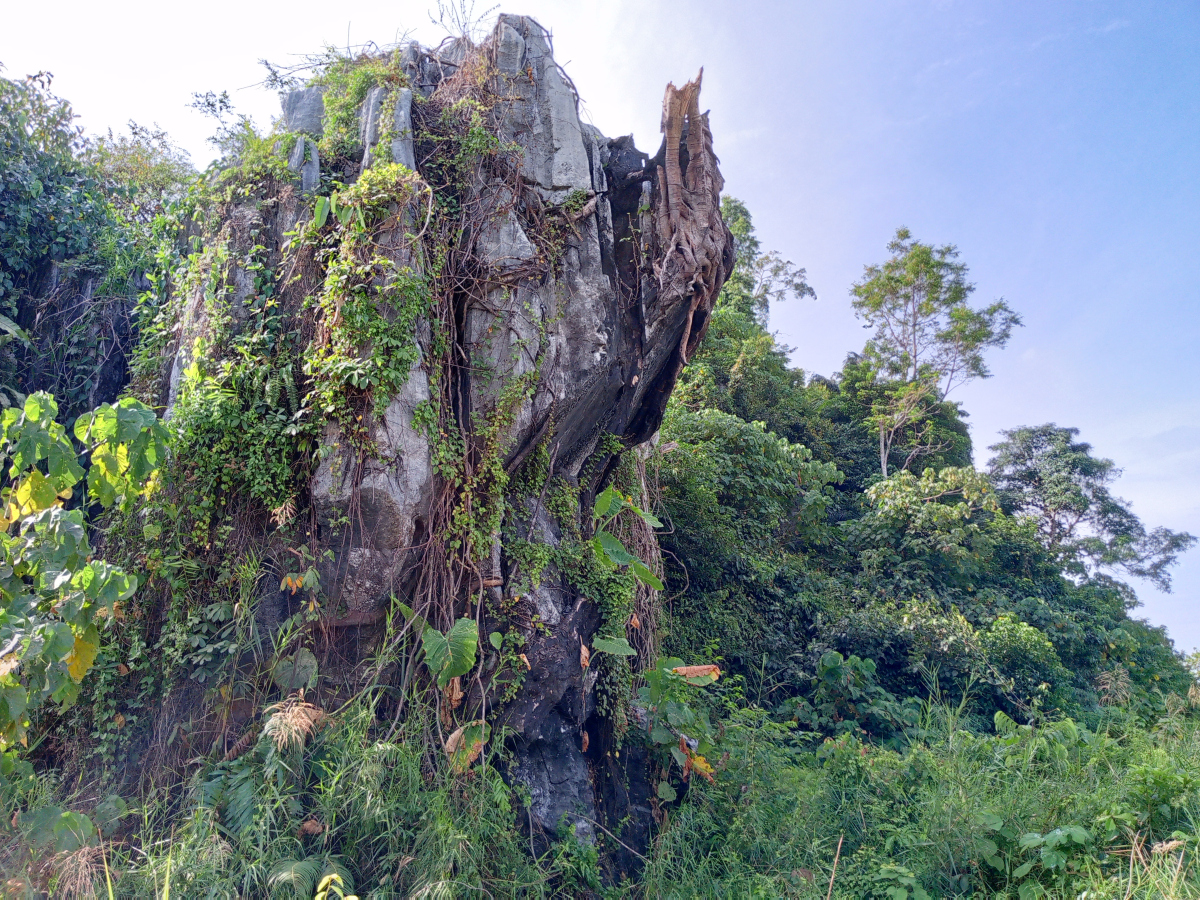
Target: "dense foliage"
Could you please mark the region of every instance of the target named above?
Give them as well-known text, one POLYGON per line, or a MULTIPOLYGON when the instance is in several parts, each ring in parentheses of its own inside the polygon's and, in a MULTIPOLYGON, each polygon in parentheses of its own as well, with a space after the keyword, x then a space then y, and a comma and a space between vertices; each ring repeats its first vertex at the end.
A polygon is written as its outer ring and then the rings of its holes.
POLYGON ((0 294, 10 315, 15 313, 14 296, 40 274, 46 262, 63 260, 87 252, 96 233, 108 222, 108 208, 97 174, 78 159, 84 147, 81 130, 74 125, 71 105, 49 92, 50 76, 42 73, 17 81, 0 78, 0 294))
MULTIPOLYGON (((1137 848, 1151 844, 1179 865, 1200 805, 1194 786, 1195 726, 1187 712, 1200 696, 1164 632, 1130 616, 1135 592, 1111 576, 1115 567, 1167 586, 1166 571, 1194 537, 1146 527, 1108 490, 1118 471, 1068 430, 1051 425, 1008 431, 987 473, 975 470, 963 412, 936 382, 988 375, 981 351, 1002 344, 1018 318, 1000 303, 977 312, 965 305, 971 289, 952 249, 923 246, 901 230, 886 265, 869 267, 854 301, 877 335, 831 379, 792 369, 735 274, 721 299, 708 337, 673 400, 655 458, 667 528, 660 538, 669 560, 666 651, 684 653, 706 646, 731 676, 719 692, 727 758, 714 785, 696 781, 649 867, 650 893, 662 896, 824 896, 832 877, 834 896, 1153 896, 1182 871, 1137 848), (911 417, 879 461, 882 414, 911 417), (911 296, 913 282, 925 290, 926 320, 918 303, 888 311, 888 298, 911 296), (915 385, 920 400, 906 413, 896 401, 915 385)), ((727 199, 723 211, 739 235, 754 234, 745 207, 727 199)))
MULTIPOLYGON (((737 263, 653 444, 627 454, 582 521, 578 487, 552 476, 544 444, 510 477, 490 454, 472 469, 434 400, 422 413, 439 473, 462 499, 444 533, 457 552, 490 545, 506 493, 547 506, 564 534, 554 551, 521 532, 502 535, 521 583, 533 589, 550 566, 600 607, 598 635, 579 651, 620 751, 648 760, 656 828, 638 879, 621 882, 605 858, 627 847, 602 826, 593 843, 566 832, 538 844, 524 826, 528 796, 503 778, 504 740, 484 720, 456 721, 468 672, 504 700, 530 667, 516 629, 481 634, 470 616, 437 623, 397 600, 369 652, 353 666, 321 629, 322 571, 303 495, 331 423, 352 447, 370 442, 363 422, 403 386, 416 358, 409 332, 438 309, 437 265, 428 279, 375 254, 369 229, 387 230, 412 197, 454 209, 466 165, 507 152, 470 102, 442 108, 427 183, 399 165, 378 165, 349 185, 340 180, 356 139, 354 110, 370 88, 403 82, 396 57, 343 57, 331 51, 317 76, 329 88, 322 185, 291 239, 287 269, 256 238, 241 246, 224 230, 202 247, 189 230, 297 178, 278 151, 287 135, 261 136, 218 95, 197 99, 222 123, 216 144, 230 156, 190 186, 187 160, 155 129, 85 143, 44 79, 0 83, 5 187, 0 196, 0 302, 36 300, 46 267, 74 260, 137 309, 130 391, 152 401, 184 293, 201 297, 210 324, 181 380, 169 424, 131 396, 80 416, 69 433, 51 396, 21 389, 57 386, 76 399, 72 364, 4 384, 12 403, 0 422, 4 471, 0 579, 0 859, 12 896, 302 897, 375 896, 1122 897, 1199 896, 1200 687, 1163 632, 1132 616, 1137 596, 1116 572, 1169 586, 1169 568, 1195 538, 1143 524, 1110 489, 1119 471, 1068 428, 1047 425, 1009 430, 986 472, 976 468, 964 410, 946 396, 962 380, 988 376, 984 352, 1002 347, 1020 320, 1001 300, 977 310, 956 249, 922 244, 903 229, 851 292, 874 337, 829 378, 798 370, 767 328, 772 304, 812 297, 803 269, 760 247, 746 206, 727 197, 722 210, 736 240, 737 263), (302 303, 287 300, 295 269, 315 264, 302 303), (418 668, 434 689, 415 692, 418 668)), ((19 341, 37 342, 6 317, 0 325, 19 341)))

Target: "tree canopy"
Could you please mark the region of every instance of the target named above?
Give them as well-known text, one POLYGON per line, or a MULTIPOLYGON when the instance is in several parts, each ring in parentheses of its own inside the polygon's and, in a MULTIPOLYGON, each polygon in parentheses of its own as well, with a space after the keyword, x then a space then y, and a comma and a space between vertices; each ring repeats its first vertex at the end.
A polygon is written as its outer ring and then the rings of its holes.
POLYGON ((1093 457, 1091 444, 1075 440, 1080 431, 1048 424, 1004 431, 1005 440, 990 447, 996 453, 988 469, 1008 512, 1031 517, 1047 550, 1072 574, 1087 575, 1103 570, 1122 569, 1132 575, 1149 580, 1165 592, 1171 588, 1169 569, 1196 540, 1194 536, 1160 527, 1147 530, 1126 501, 1113 495, 1109 488, 1122 473, 1111 459, 1093 457))

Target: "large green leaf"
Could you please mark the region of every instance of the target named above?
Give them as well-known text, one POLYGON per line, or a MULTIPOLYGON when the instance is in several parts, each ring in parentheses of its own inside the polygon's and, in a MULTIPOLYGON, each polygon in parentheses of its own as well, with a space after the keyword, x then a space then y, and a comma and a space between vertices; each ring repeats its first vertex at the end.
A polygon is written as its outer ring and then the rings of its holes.
POLYGON ((328 197, 322 196, 317 198, 314 211, 314 222, 317 228, 322 228, 327 220, 330 209, 330 201, 328 197))
POLYGON ((272 669, 272 678, 279 687, 287 693, 302 688, 309 689, 315 686, 318 674, 318 663, 311 651, 302 648, 292 656, 279 660, 272 669))
POLYGON ((660 579, 646 566, 639 560, 634 559, 631 566, 637 578, 652 589, 659 591, 664 590, 664 586, 660 579))
POLYGON ((613 564, 620 566, 626 566, 638 559, 628 552, 624 546, 616 537, 605 531, 600 531, 595 538, 599 549, 613 564))
POLYGON ((655 516, 653 514, 636 507, 631 507, 643 520, 646 524, 653 528, 660 528, 664 527, 662 522, 655 516))
POLYGON ((623 637, 619 638, 595 638, 592 643, 593 651, 607 653, 618 656, 624 656, 628 657, 637 655, 637 651, 631 647, 627 640, 623 637))
POLYGON ((613 487, 610 486, 597 497, 594 509, 594 515, 598 518, 604 516, 608 511, 617 495, 613 487))
POLYGON ((25 331, 14 322, 6 316, 0 315, 0 330, 17 338, 23 344, 28 347, 32 346, 29 338, 25 331))
POLYGON ((435 677, 439 688, 445 688, 452 678, 466 674, 475 664, 478 641, 478 630, 475 620, 464 617, 455 622, 449 632, 444 635, 432 627, 423 632, 422 639, 426 665, 435 677))

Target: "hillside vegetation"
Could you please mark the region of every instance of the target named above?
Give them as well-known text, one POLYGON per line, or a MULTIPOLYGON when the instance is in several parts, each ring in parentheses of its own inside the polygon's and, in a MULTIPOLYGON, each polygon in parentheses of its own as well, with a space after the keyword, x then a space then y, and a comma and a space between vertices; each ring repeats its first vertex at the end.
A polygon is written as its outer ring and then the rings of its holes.
MULTIPOLYGON (((204 291, 197 228, 234 202, 297 179, 275 145, 210 95, 225 159, 201 174, 156 130, 87 140, 44 78, 0 82, 0 453, 4 462, 0 619, 0 862, 6 897, 477 897, 1200 898, 1200 684, 1165 632, 1136 617, 1135 579, 1169 588, 1171 565, 1196 539, 1142 523, 1114 492, 1119 470, 1065 425, 1016 423, 994 447, 975 448, 954 388, 982 376, 1021 320, 1005 303, 975 304, 968 270, 953 247, 924 244, 902 227, 849 295, 873 336, 827 376, 796 369, 767 321, 776 304, 811 302, 804 271, 759 244, 746 206, 726 195, 721 214, 734 235, 737 261, 652 441, 629 450, 616 443, 611 477, 578 526, 579 487, 556 477, 544 444, 502 482, 567 522, 555 553, 525 536, 504 536, 532 592, 549 565, 591 592, 610 629, 592 642, 606 741, 643 774, 653 819, 640 847, 617 822, 535 836, 528 792, 511 779, 506 735, 482 719, 453 727, 467 673, 493 659, 497 701, 530 665, 514 629, 481 633, 471 617, 438 631, 397 598, 370 641, 327 637, 320 569, 296 484, 321 458, 319 419, 370 415, 370 397, 350 408, 337 355, 300 359, 311 334, 286 315, 281 274, 256 269, 251 320, 212 372, 193 374, 171 419, 159 418, 163 350, 177 326, 172 284, 204 291), (284 601, 270 623, 261 609, 264 579, 284 601)), ((314 257, 351 259, 331 230, 387 211, 412 174, 383 165, 349 185, 325 185, 297 239, 318 242, 314 257)), ((324 282, 328 320, 377 329, 365 377, 397 390, 413 361, 392 359, 391 330, 324 282)), ((501 152, 470 103, 442 117, 447 185, 464 159, 501 152)), ((370 86, 398 78, 383 62, 329 56, 319 76, 359 103, 370 86)), ((445 472, 457 450, 442 431, 445 472)), ((462 519, 462 535, 492 523, 462 519)))

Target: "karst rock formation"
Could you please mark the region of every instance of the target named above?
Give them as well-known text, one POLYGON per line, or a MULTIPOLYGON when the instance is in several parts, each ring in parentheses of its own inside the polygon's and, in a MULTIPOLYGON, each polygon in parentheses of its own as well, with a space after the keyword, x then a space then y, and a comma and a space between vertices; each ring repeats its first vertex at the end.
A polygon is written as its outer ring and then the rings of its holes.
MULTIPOLYGON (((662 116, 663 146, 652 159, 627 137, 609 138, 581 120, 575 89, 553 57, 548 32, 530 17, 504 15, 478 47, 461 38, 431 50, 412 44, 398 51, 405 80, 369 90, 357 113, 359 152, 335 172, 341 183, 353 183, 373 166, 396 162, 417 173, 394 227, 372 232, 373 252, 432 278, 429 236, 441 224, 446 254, 439 262, 439 302, 412 324, 412 370, 393 395, 364 408, 367 440, 347 441, 332 420, 322 436, 328 452, 312 472, 305 504, 316 527, 315 541, 333 557, 321 563, 322 588, 337 613, 328 630, 369 634, 400 598, 438 628, 466 615, 481 621, 481 670, 490 666, 487 636, 500 617, 523 633, 524 677, 506 699, 483 692, 482 679, 465 679, 453 701, 460 719, 482 716, 511 736, 511 778, 528 786, 530 826, 552 833, 565 817, 585 836, 596 822, 630 819, 629 843, 644 836, 649 813, 643 777, 624 768, 638 764, 636 752, 615 755, 594 696, 597 666, 583 666, 580 647, 589 644, 602 616, 597 602, 551 563, 530 586, 508 545, 511 539, 556 547, 564 538, 564 522, 550 512, 545 489, 524 497, 508 482, 486 506, 494 522, 487 545, 456 549, 459 565, 447 567, 443 532, 468 493, 448 494, 431 435, 438 429, 460 433, 478 485, 484 483, 489 454, 511 476, 540 454, 544 475, 576 488, 575 526, 586 541, 595 496, 607 483, 622 454, 654 438, 677 378, 705 333, 718 294, 733 265, 733 240, 718 211, 722 184, 706 113, 699 112, 700 79, 666 90, 662 116), (433 181, 435 112, 465 99, 475 105, 510 165, 477 165, 450 208, 421 185, 433 181), (442 419, 433 428, 420 417, 433 403, 442 419)), ((286 260, 290 233, 311 219, 322 176, 321 139, 328 120, 323 86, 309 86, 283 94, 282 138, 279 149, 294 174, 267 197, 227 204, 205 234, 224 236, 235 260, 256 245, 287 274, 284 295, 317 291, 325 275, 319 258, 297 268, 286 260)), ((220 352, 200 342, 212 315, 201 285, 182 300, 176 342, 163 367, 160 400, 173 409, 197 353, 220 352)), ((234 265, 226 271, 235 329, 254 276, 234 265)), ((330 323, 318 321, 311 340, 319 344, 330 323)))

